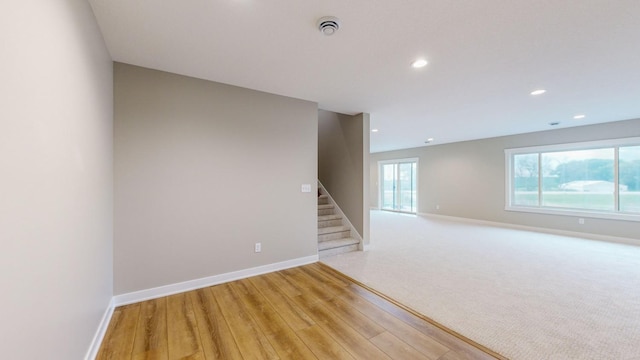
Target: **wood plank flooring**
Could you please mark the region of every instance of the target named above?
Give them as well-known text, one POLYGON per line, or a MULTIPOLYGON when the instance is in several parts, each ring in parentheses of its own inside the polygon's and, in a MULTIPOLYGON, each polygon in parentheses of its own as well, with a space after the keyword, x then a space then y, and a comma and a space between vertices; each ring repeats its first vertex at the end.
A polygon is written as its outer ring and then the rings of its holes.
POLYGON ((420 359, 424 360, 503 359, 501 356, 479 346, 413 312, 320 263, 308 265, 116 308, 99 352, 97 359, 288 359, 302 360, 307 359, 420 359))

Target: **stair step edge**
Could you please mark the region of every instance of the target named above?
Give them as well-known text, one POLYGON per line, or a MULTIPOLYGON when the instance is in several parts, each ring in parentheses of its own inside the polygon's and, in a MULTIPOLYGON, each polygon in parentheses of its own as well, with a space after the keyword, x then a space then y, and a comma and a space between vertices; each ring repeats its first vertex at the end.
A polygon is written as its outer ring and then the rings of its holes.
POLYGON ((331 215, 319 215, 318 217, 318 221, 339 220, 343 217, 337 214, 333 214, 331 215))
POLYGON ((325 250, 342 247, 354 245, 359 243, 360 242, 356 239, 352 238, 343 238, 345 239, 331 240, 318 243, 318 247, 319 251, 325 250))
POLYGON ((346 226, 334 226, 330 227, 318 228, 318 235, 323 235, 327 234, 336 233, 347 231, 350 231, 350 228, 346 226))

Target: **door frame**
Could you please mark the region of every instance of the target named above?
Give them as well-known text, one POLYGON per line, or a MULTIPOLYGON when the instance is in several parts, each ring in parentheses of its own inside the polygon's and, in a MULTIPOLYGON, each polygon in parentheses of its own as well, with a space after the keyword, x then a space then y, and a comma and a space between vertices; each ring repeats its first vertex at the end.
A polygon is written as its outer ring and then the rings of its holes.
POLYGON ((418 190, 419 178, 419 158, 414 157, 412 158, 402 158, 398 159, 382 160, 378 161, 377 169, 378 175, 378 202, 377 206, 378 210, 390 211, 399 213, 418 214, 419 212, 418 204, 419 194, 418 190), (384 193, 384 185, 383 172, 382 167, 385 165, 390 164, 413 163, 414 162, 416 163, 415 186, 416 200, 415 209, 416 209, 415 213, 411 212, 396 210, 383 209, 384 193))

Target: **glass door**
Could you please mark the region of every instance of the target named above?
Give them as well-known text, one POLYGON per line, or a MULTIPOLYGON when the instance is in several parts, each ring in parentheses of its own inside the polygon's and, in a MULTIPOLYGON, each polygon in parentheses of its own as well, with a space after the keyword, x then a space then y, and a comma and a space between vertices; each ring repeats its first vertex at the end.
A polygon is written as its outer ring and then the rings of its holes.
POLYGON ((384 210, 411 213, 417 213, 417 160, 398 160, 400 161, 381 162, 379 167, 380 171, 381 195, 381 209, 384 210))
POLYGON ((383 180, 382 184, 382 204, 381 208, 384 210, 390 210, 392 211, 396 210, 397 181, 396 177, 397 169, 397 164, 382 164, 381 167, 381 176, 383 180))

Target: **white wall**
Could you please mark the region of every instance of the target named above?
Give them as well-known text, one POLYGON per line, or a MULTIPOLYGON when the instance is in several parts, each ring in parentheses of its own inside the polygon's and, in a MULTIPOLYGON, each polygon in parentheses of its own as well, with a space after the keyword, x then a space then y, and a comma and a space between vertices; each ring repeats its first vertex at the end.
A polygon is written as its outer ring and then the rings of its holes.
POLYGON ((0 286, 2 293, 0 304, 0 351, 3 359, 80 359, 84 357, 112 296, 112 224, 113 216, 112 119, 112 64, 88 3, 83 0, 26 0, 4 2, 0 14, 0 59, 0 201, 0 286))
POLYGON ((640 136, 640 120, 628 120, 596 125, 584 126, 472 141, 430 146, 389 152, 371 154, 371 202, 374 207, 378 205, 377 181, 378 161, 391 159, 415 157, 419 157, 418 212, 423 213, 430 213, 528 226, 640 239, 640 222, 587 218, 584 225, 578 224, 577 217, 505 211, 505 160, 504 149, 534 146, 640 136), (440 205, 440 209, 436 211, 436 205, 440 205))
POLYGON ((116 63, 114 76, 115 96, 115 294, 122 294, 294 259, 317 255, 316 191, 301 193, 301 184, 311 184, 314 190, 317 177, 317 104, 309 102, 124 64, 116 63), (256 254, 253 249, 256 242, 262 242, 262 253, 256 254))

